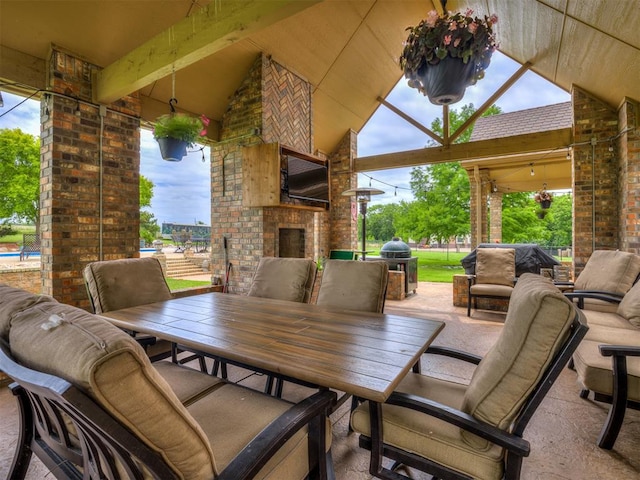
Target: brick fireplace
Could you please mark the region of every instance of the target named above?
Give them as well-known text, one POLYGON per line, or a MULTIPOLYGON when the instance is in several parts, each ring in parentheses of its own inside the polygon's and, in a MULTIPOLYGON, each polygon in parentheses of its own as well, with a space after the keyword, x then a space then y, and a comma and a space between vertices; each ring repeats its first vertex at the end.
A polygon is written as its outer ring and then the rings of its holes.
MULTIPOLYGON (((341 196, 341 192, 355 186, 356 180, 352 165, 357 150, 356 133, 348 131, 335 152, 325 153, 315 150, 313 135, 312 84, 266 56, 260 55, 230 101, 222 121, 221 142, 212 147, 211 167, 212 215, 212 245, 223 245, 220 239, 224 236, 228 238, 228 258, 232 265, 230 280, 230 292, 243 293, 247 291, 253 274, 260 258, 264 256, 304 257, 314 259, 327 255, 331 248, 355 248, 357 227, 351 216, 350 198, 341 196), (329 210, 286 207, 243 207, 242 170, 242 151, 245 146, 278 143, 301 153, 329 160, 331 202, 329 210)), ((221 276, 225 271, 225 251, 213 247, 211 261, 214 275, 221 276)))

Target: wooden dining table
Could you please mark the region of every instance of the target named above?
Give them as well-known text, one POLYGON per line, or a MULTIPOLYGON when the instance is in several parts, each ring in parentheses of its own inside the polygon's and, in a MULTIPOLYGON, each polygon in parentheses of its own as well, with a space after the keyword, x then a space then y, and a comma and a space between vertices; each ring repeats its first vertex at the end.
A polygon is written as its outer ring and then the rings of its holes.
POLYGON ((109 312, 101 315, 118 327, 156 336, 235 364, 314 386, 330 388, 376 402, 384 402, 394 390, 403 377, 419 363, 420 358, 445 325, 440 321, 387 314, 357 312, 301 303, 215 292, 173 299, 109 312))

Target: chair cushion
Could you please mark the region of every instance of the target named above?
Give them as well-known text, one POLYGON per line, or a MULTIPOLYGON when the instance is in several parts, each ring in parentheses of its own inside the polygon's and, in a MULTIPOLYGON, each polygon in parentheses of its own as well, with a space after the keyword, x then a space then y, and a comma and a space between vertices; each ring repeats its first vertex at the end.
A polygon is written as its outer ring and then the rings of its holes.
POLYGON ((326 260, 316 303, 320 305, 352 310, 372 312, 383 312, 384 302, 388 279, 388 266, 387 262, 373 261, 326 260))
POLYGON ((589 330, 585 336, 590 337, 594 331, 598 331, 598 327, 603 327, 600 329, 622 329, 625 331, 636 330, 640 333, 640 329, 636 329, 629 321, 622 316, 616 313, 604 312, 596 310, 583 310, 586 319, 589 326, 589 330))
POLYGON ((600 250, 595 250, 592 253, 583 270, 575 281, 575 290, 592 290, 603 291, 623 295, 629 290, 640 273, 640 256, 634 254, 629 252, 600 250))
POLYGON ((171 293, 164 276, 160 262, 155 257, 147 257, 96 262, 88 264, 82 272, 95 310, 97 314, 134 306, 147 304, 171 299, 171 293))
POLYGON ((499 284, 475 284, 470 287, 470 291, 472 295, 483 296, 489 296, 510 297, 513 291, 513 287, 511 286, 499 284))
MULTIPOLYGON (((573 359, 574 367, 580 383, 589 390, 607 395, 612 395, 613 388, 612 363, 612 357, 605 357, 600 354, 598 346, 606 342, 583 339, 573 355, 573 359)), ((627 357, 628 383, 628 400, 640 401, 640 357, 627 357)))
POLYGON ((515 275, 515 249, 505 248, 478 248, 476 254, 476 266, 475 268, 477 284, 495 284, 513 286, 515 275))
MULTIPOLYGON (((432 416, 396 406, 383 404, 383 430, 384 442, 407 451, 449 466, 474 478, 491 479, 501 479, 503 475, 503 450, 495 445, 483 452, 479 452, 464 441, 459 428, 444 422, 432 416)), ((396 390, 426 398, 459 410, 462 404, 466 389, 466 385, 417 374, 409 373, 398 386, 396 390)), ((351 424, 354 431, 370 436, 369 403, 365 402, 354 411, 351 418, 351 424)))
POLYGON ((295 258, 263 257, 260 261, 253 278, 248 295, 253 296, 308 303, 311 297, 316 273, 316 263, 309 259, 295 258))
POLYGON ((625 294, 617 309, 617 313, 635 327, 640 327, 640 282, 638 282, 625 294))
MULTIPOLYGON (((204 396, 188 407, 189 411, 203 429, 209 439, 216 456, 216 463, 219 470, 223 470, 242 449, 271 422, 284 413, 292 405, 282 400, 268 396, 254 390, 231 384, 226 384, 212 395, 204 396)), ((307 478, 309 470, 308 459, 308 431, 305 427, 293 435, 289 441, 268 461, 255 478, 275 480, 285 479, 300 480, 307 478)), ((326 445, 329 450, 331 443, 331 426, 327 418, 327 428, 326 445)))
POLYGON ((56 303, 44 309, 36 305, 14 316, 9 336, 12 355, 25 366, 61 377, 88 392, 102 407, 135 433, 148 445, 162 454, 170 466, 184 478, 213 478, 215 467, 213 454, 205 434, 147 358, 143 350, 134 339, 104 319, 77 308, 56 303), (49 322, 53 313, 63 319, 59 326, 46 330, 41 327, 49 322))
POLYGON ((13 315, 34 305, 44 303, 58 303, 53 297, 42 295, 38 295, 4 284, 0 284, 0 338, 8 341, 11 321, 13 315))
MULTIPOLYGON (((508 427, 566 339, 575 313, 574 307, 553 284, 550 280, 539 275, 527 273, 520 277, 512 293, 509 307, 503 330, 499 338, 480 363, 475 370, 463 401, 463 410, 481 420, 504 430, 508 427)), ((463 431, 463 436, 469 444, 481 448, 488 448, 488 442, 463 431)))

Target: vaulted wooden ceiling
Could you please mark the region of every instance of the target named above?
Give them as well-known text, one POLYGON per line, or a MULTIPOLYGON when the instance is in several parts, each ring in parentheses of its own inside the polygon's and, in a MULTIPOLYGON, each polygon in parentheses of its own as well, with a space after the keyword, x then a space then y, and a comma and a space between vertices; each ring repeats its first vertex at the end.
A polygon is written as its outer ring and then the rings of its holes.
MULTIPOLYGON (((45 65, 52 43, 105 68, 96 79, 95 102, 107 102, 139 89, 143 97, 143 119, 150 120, 167 111, 172 89, 171 72, 175 69, 176 96, 182 109, 220 121, 230 98, 260 51, 308 80, 313 85, 315 142, 318 150, 331 152, 348 129, 360 130, 401 77, 397 62, 407 26, 415 24, 435 7, 432 0, 154 0, 140 1, 98 0, 0 0, 0 78, 5 90, 45 88, 45 65)), ((500 19, 496 27, 502 52, 522 64, 530 61, 532 70, 567 91, 575 84, 615 107, 626 97, 640 99, 640 8, 635 0, 448 0, 447 10, 473 9, 476 14, 496 13, 500 19)), ((414 154, 401 163, 395 155, 394 165, 375 162, 375 169, 425 162, 425 156, 414 154)), ((467 152, 441 151, 439 155, 454 159, 467 152)), ((358 169, 371 168, 364 158, 358 169)))

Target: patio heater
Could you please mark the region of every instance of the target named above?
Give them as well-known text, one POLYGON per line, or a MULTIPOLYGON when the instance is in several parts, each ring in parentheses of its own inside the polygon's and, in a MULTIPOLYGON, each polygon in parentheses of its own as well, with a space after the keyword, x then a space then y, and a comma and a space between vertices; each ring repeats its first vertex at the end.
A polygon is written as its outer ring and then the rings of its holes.
POLYGON ((367 203, 371 200, 371 196, 385 193, 384 191, 369 187, 361 187, 344 191, 341 195, 354 197, 356 201, 360 206, 360 212, 362 216, 362 243, 361 260, 366 261, 366 221, 367 203))

